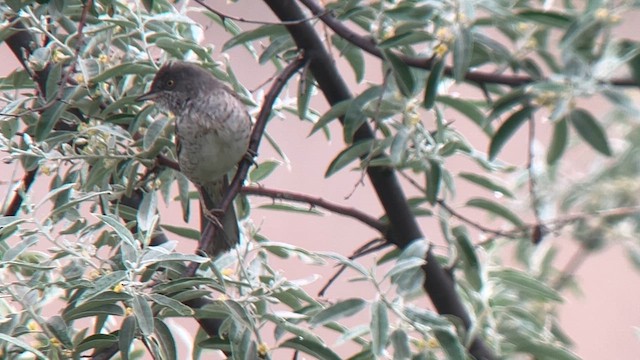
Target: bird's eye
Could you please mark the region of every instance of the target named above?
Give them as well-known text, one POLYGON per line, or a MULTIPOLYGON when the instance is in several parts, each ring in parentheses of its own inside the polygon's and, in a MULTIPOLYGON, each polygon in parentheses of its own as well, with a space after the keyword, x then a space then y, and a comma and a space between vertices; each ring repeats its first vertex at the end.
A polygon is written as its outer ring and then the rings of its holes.
POLYGON ((173 87, 175 85, 175 81, 171 79, 169 80, 167 80, 166 85, 168 87, 173 87))

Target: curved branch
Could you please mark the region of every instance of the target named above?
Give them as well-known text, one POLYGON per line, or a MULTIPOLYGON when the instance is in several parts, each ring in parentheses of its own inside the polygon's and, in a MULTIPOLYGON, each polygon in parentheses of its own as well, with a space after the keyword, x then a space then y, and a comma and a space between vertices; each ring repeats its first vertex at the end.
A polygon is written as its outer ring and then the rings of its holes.
POLYGON ((382 222, 354 208, 342 206, 317 197, 313 197, 305 194, 300 194, 287 191, 252 186, 248 187, 246 186, 241 188, 240 192, 245 194, 268 197, 274 199, 288 200, 290 201, 306 203, 316 207, 320 207, 335 213, 356 219, 378 231, 383 234, 385 234, 387 230, 387 226, 382 222))
MULTIPOLYGON (((347 27, 344 23, 328 13, 316 0, 300 0, 312 13, 319 18, 330 28, 337 34, 352 44, 366 52, 376 57, 383 58, 382 52, 372 40, 356 33, 347 27)), ((478 71, 469 71, 465 76, 465 80, 481 84, 496 84, 512 86, 513 87, 527 84, 536 81, 529 76, 523 75, 489 73, 478 71)), ((411 56, 395 53, 407 66, 430 70, 435 62, 434 59, 411 56)), ((640 85, 634 79, 628 78, 617 78, 607 82, 613 85, 629 87, 640 85)), ((446 66, 444 71, 447 76, 452 76, 454 69, 450 66, 446 66)))

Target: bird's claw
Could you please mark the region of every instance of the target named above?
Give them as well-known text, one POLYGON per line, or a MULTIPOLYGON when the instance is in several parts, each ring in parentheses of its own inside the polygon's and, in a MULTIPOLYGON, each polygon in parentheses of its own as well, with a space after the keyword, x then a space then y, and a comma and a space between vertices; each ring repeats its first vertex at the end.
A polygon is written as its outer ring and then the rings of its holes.
POLYGON ((219 229, 223 227, 221 222, 220 219, 224 214, 224 212, 220 209, 211 209, 209 210, 204 212, 204 217, 215 226, 219 229))

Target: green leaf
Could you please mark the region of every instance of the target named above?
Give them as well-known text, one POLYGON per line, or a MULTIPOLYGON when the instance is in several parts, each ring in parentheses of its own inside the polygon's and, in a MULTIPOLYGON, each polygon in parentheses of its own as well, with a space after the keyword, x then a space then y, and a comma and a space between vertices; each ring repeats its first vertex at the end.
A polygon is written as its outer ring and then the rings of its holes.
POLYGON ((156 68, 150 65, 138 63, 124 63, 110 68, 93 78, 89 80, 89 84, 96 84, 104 81, 113 77, 119 77, 125 75, 136 75, 143 76, 148 74, 152 74, 156 72, 156 68))
POLYGON ((409 339, 405 331, 401 329, 397 329, 392 332, 390 336, 390 340, 394 350, 393 353, 393 360, 403 360, 411 358, 411 349, 409 345, 409 339))
POLYGON ((311 135, 320 129, 324 128, 332 121, 336 119, 345 115, 351 105, 352 99, 348 99, 337 103, 333 105, 330 109, 317 120, 314 125, 310 134, 311 135))
POLYGON ((157 293, 155 294, 149 294, 152 301, 164 307, 169 308, 175 311, 178 315, 183 316, 190 316, 194 314, 194 310, 189 307, 190 306, 185 305, 181 302, 169 297, 157 293))
POLYGON ((548 165, 554 165, 561 157, 564 153, 567 147, 568 143, 568 122, 567 118, 563 118, 556 122, 555 122, 552 139, 548 150, 546 159, 548 165))
POLYGON ((504 146, 524 123, 530 118, 536 109, 530 106, 526 106, 514 113, 508 118, 505 121, 498 129, 491 140, 488 154, 489 160, 493 161, 504 146))
POLYGON ((169 122, 169 118, 165 117, 161 117, 160 119, 154 121, 148 126, 147 130, 144 135, 143 140, 143 149, 148 152, 154 145, 159 138, 165 133, 165 129, 169 122))
POLYGON ((118 333, 118 343, 120 352, 123 360, 129 360, 129 356, 131 345, 134 339, 136 329, 136 321, 134 316, 127 316, 123 321, 119 332, 118 333))
POLYGON ((383 50, 384 57, 388 62, 392 70, 395 79, 399 89, 402 94, 406 97, 412 97, 416 89, 416 80, 409 66, 396 55, 393 51, 389 50, 383 50))
POLYGON ((351 145, 339 153, 330 164, 326 172, 325 173, 325 177, 329 177, 349 164, 355 160, 360 158, 372 150, 373 140, 363 140, 365 141, 360 141, 351 145))
POLYGON ((495 202, 491 200, 480 198, 473 198, 466 202, 466 206, 474 207, 485 210, 496 215, 505 219, 510 222, 515 226, 519 228, 524 228, 525 224, 518 216, 509 209, 500 204, 495 202))
POLYGON ((463 80, 468 70, 473 52, 474 41, 470 29, 465 27, 460 26, 456 30, 455 38, 453 46, 453 72, 454 78, 458 83, 463 80))
POLYGON ((395 35, 384 40, 377 45, 379 49, 385 49, 396 48, 401 46, 405 46, 424 42, 434 40, 434 35, 428 32, 423 31, 416 29, 412 29, 412 31, 408 31, 400 34, 395 35))
POLYGON ((55 315, 50 317, 46 322, 47 329, 56 337, 65 348, 73 348, 73 342, 70 336, 70 332, 68 327, 64 319, 61 316, 55 315))
POLYGON ((311 71, 304 71, 300 78, 298 82, 297 103, 297 108, 298 116, 301 120, 305 120, 308 116, 309 106, 315 87, 315 79, 314 79, 311 71))
POLYGON ((467 117, 471 120, 477 125, 488 135, 492 135, 492 128, 490 124, 487 124, 487 118, 479 108, 475 105, 471 101, 453 97, 443 95, 435 97, 435 101, 439 102, 448 106, 454 109, 467 117))
POLYGON ((443 170, 441 165, 438 161, 430 159, 429 161, 429 168, 426 172, 426 197, 427 201, 431 204, 435 204, 438 199, 439 192, 441 187, 443 170))
POLYGON ((263 162, 259 164, 251 171, 249 175, 249 179, 253 182, 258 182, 268 177, 281 163, 278 161, 269 160, 263 162))
POLYGON ((94 334, 82 340, 75 348, 75 353, 78 354, 90 349, 99 349, 106 348, 114 344, 118 341, 118 337, 114 335, 108 334, 94 334))
POLYGON ((428 76, 427 81, 425 88, 425 94, 423 102, 423 106, 427 109, 431 109, 435 104, 437 97, 440 83, 443 76, 446 62, 444 57, 435 62, 428 76))
POLYGON ((573 126, 581 137, 593 148, 602 154, 608 156, 612 155, 606 134, 604 130, 590 113, 582 109, 576 109, 569 114, 568 116, 573 126))
POLYGON ((177 350, 174 338, 168 326, 160 319, 156 318, 154 322, 154 332, 158 340, 163 355, 162 360, 173 360, 177 359, 177 350))
POLYGON ((283 331, 299 337, 299 338, 309 340, 314 342, 321 343, 322 339, 318 336, 312 332, 302 327, 297 326, 283 318, 269 313, 263 315, 263 318, 268 321, 270 321, 283 331))
POLYGON ((325 360, 340 360, 341 358, 334 352, 324 344, 313 341, 306 339, 300 339, 299 337, 288 339, 288 340, 279 345, 283 348, 289 348, 300 351, 315 357, 315 358, 325 360))
POLYGON ((139 328, 144 336, 150 336, 154 331, 154 316, 151 308, 149 304, 143 296, 136 294, 132 300, 132 306, 137 322, 139 328))
POLYGON ((499 193, 510 198, 514 198, 513 193, 504 186, 489 178, 479 174, 464 172, 459 174, 460 177, 477 185, 487 189, 493 192, 499 193))
POLYGON ((117 234, 120 238, 130 243, 130 244, 134 244, 135 240, 133 235, 130 230, 117 220, 111 216, 98 214, 93 214, 98 218, 107 225, 111 227, 117 234))
POLYGON ((24 350, 33 354, 39 358, 45 360, 50 359, 46 355, 41 352, 18 338, 0 332, 0 340, 5 341, 14 345, 24 350))
POLYGON ((200 233, 199 231, 192 228, 180 227, 166 224, 162 224, 161 228, 166 230, 177 235, 193 240, 200 240, 200 233))
POLYGON ((514 344, 519 352, 523 352, 531 355, 536 358, 542 359, 565 360, 580 360, 581 358, 564 347, 550 343, 538 341, 521 336, 513 337, 515 336, 510 336, 508 341, 514 344))
POLYGON ((372 346, 371 344, 373 354, 377 357, 382 357, 387 344, 389 333, 389 323, 386 304, 383 301, 379 300, 373 303, 371 309, 372 316, 371 319, 371 330, 372 346))
POLYGON ((525 10, 517 13, 517 17, 524 21, 528 21, 540 24, 542 25, 560 28, 565 28, 569 27, 574 20, 573 18, 563 13, 551 11, 525 10))
POLYGON ((258 206, 258 208, 265 209, 283 211, 289 212, 309 214, 316 215, 322 215, 322 212, 312 207, 306 206, 299 206, 290 204, 282 203, 276 204, 266 204, 258 206))
POLYGON ((369 103, 373 101, 380 101, 385 90, 380 86, 372 86, 364 91, 350 102, 349 106, 343 118, 343 135, 345 143, 350 144, 353 142, 353 137, 355 133, 365 122, 367 118, 367 115, 364 110, 369 103))
POLYGON ((223 45, 222 51, 226 51, 238 45, 242 44, 259 39, 264 37, 271 36, 281 36, 288 33, 286 27, 279 25, 264 25, 255 29, 241 33, 233 37, 229 40, 223 45))
POLYGON ((507 111, 510 111, 514 108, 519 104, 524 104, 531 99, 533 95, 528 92, 525 87, 520 87, 504 95, 494 102, 491 113, 490 114, 488 120, 491 121, 497 118, 507 111))
POLYGON ((360 311, 365 307, 366 303, 362 298, 352 298, 346 300, 340 301, 335 304, 324 309, 318 313, 309 320, 309 324, 313 327, 321 325, 353 315, 360 311))
POLYGON ((351 67, 355 75, 355 79, 357 83, 361 83, 364 77, 365 64, 364 60, 363 51, 358 47, 353 45, 338 35, 333 34, 331 38, 332 39, 332 43, 340 52, 341 56, 344 56, 351 67))
POLYGON ((136 215, 138 227, 143 231, 148 231, 155 230, 151 227, 157 222, 153 219, 157 217, 157 196, 155 191, 143 193, 143 197, 136 215))
POLYGON ((522 293, 530 295, 539 300, 548 300, 560 302, 564 301, 557 291, 540 281, 523 272, 511 269, 507 269, 505 270, 493 271, 489 273, 490 278, 495 278, 505 283, 507 287, 516 289, 522 293))
POLYGON ((465 227, 461 226, 457 226, 452 229, 452 233, 456 240, 456 247, 463 263, 462 266, 467 280, 475 290, 480 291, 483 286, 482 277, 480 271, 480 264, 473 244, 470 239, 465 227))
POLYGON ((461 343, 459 337, 450 330, 435 330, 434 334, 440 345, 444 351, 448 360, 465 360, 467 359, 465 347, 461 343))
POLYGON ((395 135, 391 144, 389 156, 391 163, 397 166, 402 164, 404 157, 405 151, 407 150, 408 142, 410 135, 410 130, 406 127, 401 127, 395 135))

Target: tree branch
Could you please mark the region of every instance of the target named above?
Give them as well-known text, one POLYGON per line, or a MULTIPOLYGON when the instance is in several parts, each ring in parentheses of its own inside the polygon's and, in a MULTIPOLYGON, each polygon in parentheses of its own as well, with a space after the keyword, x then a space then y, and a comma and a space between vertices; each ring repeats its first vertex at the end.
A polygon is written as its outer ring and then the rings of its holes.
POLYGON ((317 197, 313 197, 305 194, 300 194, 282 190, 271 189, 263 187, 257 187, 253 186, 249 187, 246 186, 241 188, 240 192, 245 194, 268 197, 274 199, 288 200, 290 201, 306 203, 316 207, 320 207, 335 213, 356 219, 378 231, 384 235, 387 230, 387 226, 380 221, 357 209, 336 204, 317 197))
MULTIPOLYGON (((393 169, 386 167, 368 167, 367 173, 372 183, 390 221, 392 237, 387 239, 402 249, 406 248, 412 241, 424 238, 408 205, 403 191, 393 169)), ((326 99, 332 105, 353 97, 336 67, 334 60, 327 51, 317 33, 309 22, 286 26, 299 49, 303 50, 310 60, 310 69, 326 99)), ((423 268, 426 273, 424 288, 439 312, 455 316, 461 319, 467 329, 472 327, 471 319, 456 290, 452 279, 441 266, 430 248, 426 255, 426 264, 423 268)), ((306 17, 298 5, 293 0, 264 0, 280 20, 287 21, 298 20, 306 17)), ((476 337, 472 342, 469 351, 476 359, 494 359, 495 357, 482 340, 476 337)), ((354 142, 375 138, 371 129, 366 122, 354 133, 354 142)))
MULTIPOLYGON (((312 13, 318 17, 330 28, 338 35, 357 47, 374 56, 379 58, 383 58, 382 52, 372 40, 356 33, 347 27, 344 23, 328 13, 316 0, 300 0, 312 13)), ((476 71, 469 71, 465 76, 465 80, 481 84, 497 84, 506 85, 514 87, 527 84, 537 80, 528 76, 491 73, 476 71)), ((396 53, 397 57, 407 65, 412 67, 430 70, 435 62, 434 59, 410 56, 402 54, 396 53)), ((634 79, 628 78, 617 78, 607 82, 613 85, 629 87, 640 85, 634 79)), ((453 76, 453 68, 450 66, 446 66, 444 71, 447 76, 453 76)))

